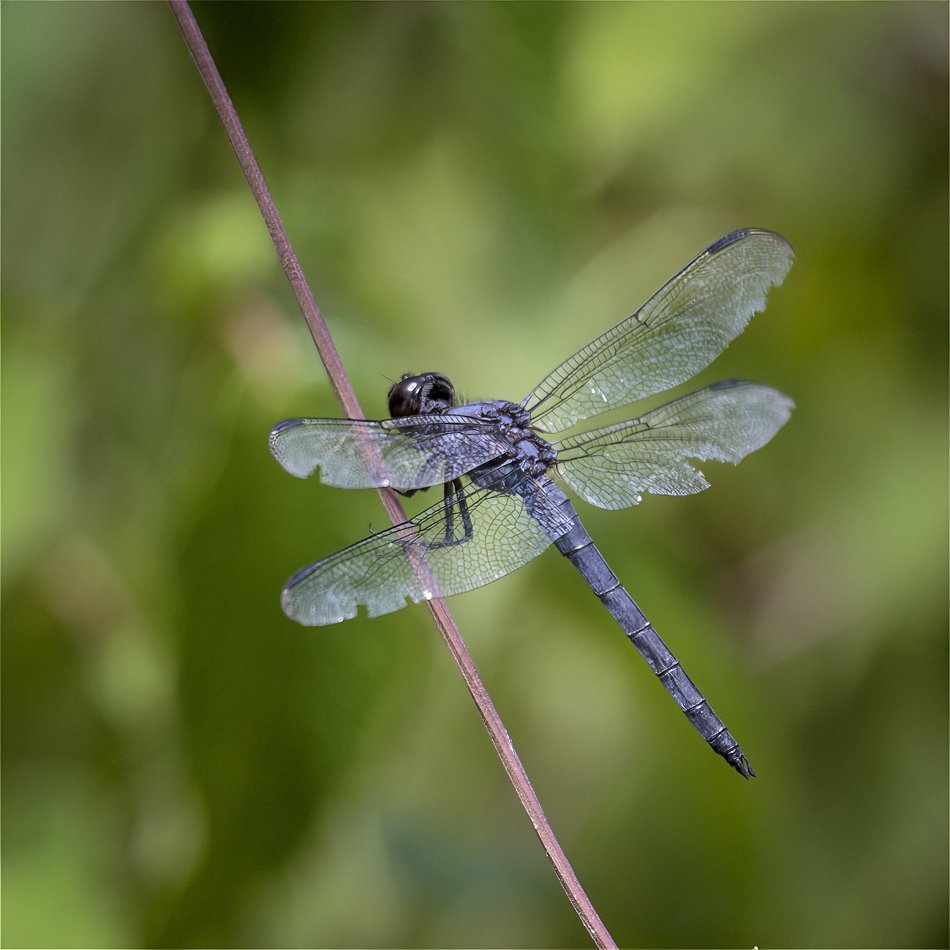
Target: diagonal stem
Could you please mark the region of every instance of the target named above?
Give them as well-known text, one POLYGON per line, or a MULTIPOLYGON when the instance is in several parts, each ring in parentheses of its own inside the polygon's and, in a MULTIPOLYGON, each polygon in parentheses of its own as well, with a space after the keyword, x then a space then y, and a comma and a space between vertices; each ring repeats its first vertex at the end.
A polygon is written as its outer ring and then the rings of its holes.
MULTIPOLYGON (((334 389, 346 415, 351 418, 364 418, 359 404, 291 244, 240 121, 191 10, 186 0, 168 0, 173 12, 226 131, 229 140, 255 199, 334 389)), ((517 753, 482 681, 455 622, 443 600, 436 599, 429 602, 429 608, 443 638, 459 669, 512 784, 576 913, 597 947, 617 947, 580 884, 549 823, 517 753)), ((406 515, 395 493, 388 489, 380 489, 379 493, 393 525, 407 521, 406 515)))

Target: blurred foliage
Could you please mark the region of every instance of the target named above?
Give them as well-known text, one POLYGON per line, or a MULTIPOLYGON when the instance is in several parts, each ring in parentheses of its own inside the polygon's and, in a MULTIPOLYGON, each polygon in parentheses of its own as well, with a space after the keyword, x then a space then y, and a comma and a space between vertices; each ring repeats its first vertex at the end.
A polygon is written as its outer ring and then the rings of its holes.
MULTIPOLYGON (((946 4, 214 4, 195 8, 368 415, 383 415, 387 380, 408 369, 446 371, 469 396, 519 398, 569 352, 627 314, 705 244, 739 225, 782 231, 798 251, 790 278, 703 381, 740 375, 773 383, 798 401, 791 425, 739 468, 713 467, 714 491, 684 499, 651 498, 633 512, 580 511, 607 556, 746 748, 761 777, 747 785, 707 751, 571 569, 551 552, 502 582, 451 603, 574 868, 615 938, 624 946, 947 947, 947 16, 946 4)), ((424 608, 309 632, 283 619, 276 596, 290 572, 384 524, 375 495, 294 481, 269 459, 265 435, 282 416, 339 414, 249 194, 168 9, 162 4, 3 5, 3 943, 8 946, 586 946, 587 940, 548 867, 424 608)))

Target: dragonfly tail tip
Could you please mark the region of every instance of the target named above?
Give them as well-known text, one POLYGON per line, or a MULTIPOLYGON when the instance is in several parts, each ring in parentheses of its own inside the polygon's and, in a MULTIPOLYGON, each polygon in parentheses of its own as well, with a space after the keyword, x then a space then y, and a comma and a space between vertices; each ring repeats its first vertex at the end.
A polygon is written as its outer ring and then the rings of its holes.
POLYGON ((756 772, 747 759, 744 754, 740 753, 737 759, 731 763, 738 772, 741 775, 748 780, 756 777, 756 772))

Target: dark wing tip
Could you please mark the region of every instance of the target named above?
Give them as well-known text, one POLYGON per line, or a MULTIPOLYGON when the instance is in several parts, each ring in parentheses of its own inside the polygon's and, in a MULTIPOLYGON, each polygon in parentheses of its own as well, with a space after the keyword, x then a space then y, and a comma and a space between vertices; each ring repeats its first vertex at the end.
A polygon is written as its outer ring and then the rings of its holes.
POLYGON ((766 229, 750 227, 735 230, 718 239, 709 246, 704 253, 715 254, 732 245, 753 235, 767 236, 786 246, 790 252, 794 253, 790 243, 782 234, 766 229))

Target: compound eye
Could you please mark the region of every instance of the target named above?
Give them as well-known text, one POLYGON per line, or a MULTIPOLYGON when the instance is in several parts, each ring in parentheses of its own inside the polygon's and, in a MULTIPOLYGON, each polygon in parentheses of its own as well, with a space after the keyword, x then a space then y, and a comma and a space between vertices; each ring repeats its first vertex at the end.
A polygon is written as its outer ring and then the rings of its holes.
POLYGON ((389 391, 388 400, 390 416, 396 418, 418 414, 420 407, 420 400, 424 378, 405 374, 400 381, 394 384, 389 391))
POLYGON ((442 374, 436 373, 429 373, 415 376, 406 373, 400 381, 392 386, 389 393, 389 407, 391 417, 395 418, 444 412, 454 405, 455 391, 449 379, 442 374))

